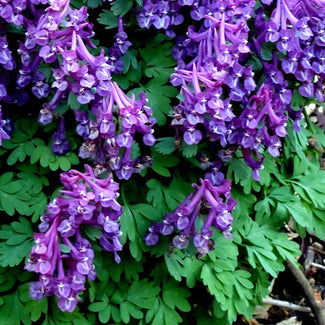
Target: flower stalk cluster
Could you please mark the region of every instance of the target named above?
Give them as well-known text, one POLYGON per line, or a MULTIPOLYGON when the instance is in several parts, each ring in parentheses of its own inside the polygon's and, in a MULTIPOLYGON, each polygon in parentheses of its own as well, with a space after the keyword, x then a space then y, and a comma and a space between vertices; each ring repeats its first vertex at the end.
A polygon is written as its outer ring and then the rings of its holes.
POLYGON ((231 213, 235 207, 236 201, 231 196, 231 181, 225 180, 218 186, 213 186, 208 179, 200 180, 200 185, 194 184, 192 185, 196 192, 190 194, 172 213, 167 213, 161 223, 153 223, 149 229, 145 237, 146 244, 150 246, 156 244, 159 240, 159 235, 171 235, 176 229, 177 233, 173 238, 172 242, 174 247, 180 249, 187 249, 192 241, 198 253, 198 257, 205 255, 214 249, 214 242, 212 238, 214 233, 213 227, 223 232, 227 238, 231 237, 231 224, 233 220, 231 213), (203 219, 203 226, 197 226, 201 223, 199 219, 203 219))
POLYGON ((48 204, 47 211, 42 218, 42 222, 39 227, 41 233, 34 234, 35 244, 31 251, 29 259, 25 267, 29 271, 39 273, 39 281, 30 284, 30 296, 35 299, 41 299, 45 296, 56 295, 58 299, 58 305, 61 310, 72 312, 81 298, 79 294, 85 290, 85 279, 92 281, 96 278, 96 271, 93 263, 94 252, 89 241, 83 237, 83 227, 91 226, 101 230, 101 236, 99 242, 103 250, 113 252, 115 261, 119 264, 120 258, 117 252, 122 250, 120 239, 121 234, 119 223, 119 218, 122 212, 122 208, 117 201, 119 185, 112 178, 112 174, 105 179, 96 178, 91 167, 87 165, 85 174, 75 170, 61 174, 61 180, 64 187, 57 198, 48 204), (62 243, 66 249, 61 249, 62 243))
MULTIPOLYGON (((142 134, 144 145, 151 146, 155 143, 153 127, 156 121, 152 116, 152 109, 147 106, 146 95, 142 92, 137 100, 133 94, 129 98, 116 83, 112 82, 112 74, 121 72, 123 68, 123 63, 120 59, 126 52, 131 44, 127 39, 122 18, 118 16, 118 26, 114 44, 109 50, 107 56, 102 49, 99 55, 93 56, 89 50, 97 48, 91 40, 94 35, 93 25, 87 22, 88 15, 86 6, 79 9, 72 9, 69 0, 58 0, 49 2, 46 10, 36 10, 33 2, 28 8, 34 19, 24 19, 20 22, 26 30, 25 41, 20 43, 18 52, 21 58, 20 67, 17 77, 17 89, 22 90, 29 86, 33 95, 40 99, 49 97, 53 99, 44 104, 39 114, 39 123, 44 125, 52 122, 54 118, 59 119, 59 128, 53 135, 52 151, 58 155, 65 155, 70 149, 70 143, 65 139, 64 117, 55 112, 59 104, 74 96, 80 108, 75 110, 77 126, 77 133, 85 140, 79 151, 80 157, 92 159, 104 168, 115 172, 119 179, 129 179, 132 173, 141 171, 144 167, 149 166, 151 160, 148 156, 131 157, 132 144, 137 133, 142 134), (45 75, 39 70, 41 63, 56 67, 52 70, 54 79, 51 85, 45 82, 45 75)), ((0 63, 4 65, 6 69, 13 69, 16 65, 7 49, 6 39, 3 38, 3 59, 0 63)), ((22 105, 29 99, 26 91, 20 100, 22 105)), ((5 86, 2 97, 7 96, 5 86)))
POLYGON ((258 11, 255 21, 255 25, 258 33, 255 43, 257 53, 261 56, 261 47, 267 42, 274 43, 278 52, 284 54, 280 56, 274 55, 272 64, 263 61, 266 72, 273 83, 275 88, 280 90, 288 88, 288 80, 293 77, 299 85, 298 88, 300 95, 309 98, 316 98, 322 103, 325 98, 325 29, 324 18, 325 6, 322 1, 316 1, 296 0, 292 1, 284 0, 278 0, 269 18, 261 11, 258 11))

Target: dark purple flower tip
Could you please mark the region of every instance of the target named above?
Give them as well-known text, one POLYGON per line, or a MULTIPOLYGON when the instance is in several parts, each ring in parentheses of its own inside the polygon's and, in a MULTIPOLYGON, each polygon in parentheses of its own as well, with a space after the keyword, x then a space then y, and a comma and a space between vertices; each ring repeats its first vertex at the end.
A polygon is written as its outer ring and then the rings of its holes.
POLYGON ((310 98, 314 96, 314 84, 310 82, 305 82, 301 84, 298 89, 300 94, 305 97, 310 98))
POLYGON ((212 185, 217 186, 221 185, 225 178, 224 174, 216 169, 216 170, 214 169, 210 172, 206 173, 205 178, 206 179, 210 181, 212 185))
POLYGON ((286 124, 282 125, 280 125, 275 128, 275 132, 277 136, 281 137, 285 137, 287 134, 286 128, 286 124))
POLYGON ((121 168, 115 171, 116 175, 119 179, 123 179, 127 180, 131 178, 133 171, 134 173, 134 167, 130 166, 126 164, 126 165, 121 166, 121 168))
POLYGON ((150 227, 148 231, 148 232, 145 237, 144 240, 146 244, 146 245, 151 246, 156 245, 158 243, 159 239, 159 235, 157 233, 153 232, 152 231, 150 227))
POLYGON ((70 150, 70 143, 66 140, 62 141, 62 140, 57 139, 52 143, 51 147, 54 154, 59 155, 66 155, 70 150))
POLYGON ((100 213, 97 220, 99 224, 103 226, 104 230, 108 233, 118 233, 119 231, 119 224, 115 221, 111 220, 109 216, 107 214, 106 216, 102 213, 100 213))
POLYGON ((49 228, 50 225, 48 221, 43 219, 42 221, 41 219, 41 223, 38 226, 38 228, 41 233, 45 233, 49 228))
POLYGON ((48 96, 50 92, 50 86, 42 81, 38 81, 32 88, 32 92, 36 97, 40 99, 48 96))
POLYGON ((181 216, 177 219, 176 224, 177 228, 180 230, 184 230, 189 224, 189 218, 188 218, 184 216, 181 216))
POLYGON ((36 267, 36 272, 44 275, 51 274, 52 274, 53 270, 50 261, 47 260, 42 258, 40 258, 37 260, 36 267))
POLYGON ((188 236, 187 236, 183 234, 179 234, 181 235, 176 235, 173 239, 173 244, 176 248, 180 249, 184 249, 188 247, 189 243, 189 241, 188 236))
POLYGON ((44 107, 44 108, 40 110, 39 118, 38 120, 40 124, 45 125, 51 123, 53 119, 53 114, 52 110, 49 109, 44 107))
POLYGON ((252 177, 255 181, 260 182, 260 180, 259 169, 254 169, 252 172, 252 177))
POLYGON ((77 264, 77 270, 80 274, 84 275, 88 275, 91 270, 93 269, 92 262, 92 258, 88 257, 89 256, 84 256, 77 264))
POLYGON ((203 137, 201 131, 194 129, 194 127, 192 127, 185 131, 184 136, 184 140, 188 145, 197 144, 201 141, 202 137, 203 137))
POLYGON ((29 287, 30 297, 36 300, 41 300, 45 295, 45 289, 40 281, 36 281, 38 282, 31 282, 29 287))
POLYGON ((67 283, 66 279, 60 279, 62 280, 57 280, 57 281, 54 288, 55 295, 62 298, 68 298, 71 292, 71 288, 69 283, 67 283))
POLYGON ((233 220, 233 216, 226 210, 223 211, 223 212, 217 215, 215 225, 219 230, 224 231, 228 229, 231 224, 233 220))
POLYGON ((168 235, 172 233, 174 230, 174 226, 170 224, 167 220, 164 220, 162 224, 161 223, 161 228, 160 233, 164 235, 168 235))
POLYGON ((87 276, 88 280, 93 281, 95 280, 97 276, 97 273, 93 268, 88 274, 87 276))
POLYGON ((117 253, 118 252, 114 252, 114 259, 117 264, 119 264, 121 262, 121 258, 120 257, 117 253))
POLYGON ((58 301, 58 306, 61 311, 65 312, 65 311, 69 312, 73 312, 78 302, 77 298, 74 296, 70 296, 66 298, 59 298, 58 301))
POLYGON ((77 291, 75 292, 84 291, 85 289, 85 283, 86 277, 83 275, 77 272, 75 272, 72 277, 71 280, 70 285, 72 290, 77 291))
POLYGON ((230 239, 234 238, 233 237, 232 233, 229 231, 231 230, 227 230, 223 232, 223 233, 225 237, 225 238, 230 239))
POLYGON ((70 237, 74 235, 76 231, 76 229, 73 224, 73 223, 66 219, 64 219, 60 224, 57 229, 61 234, 62 237, 70 237))
POLYGON ((143 141, 145 145, 149 146, 153 146, 155 144, 156 140, 153 134, 154 132, 152 129, 151 131, 143 136, 143 141))

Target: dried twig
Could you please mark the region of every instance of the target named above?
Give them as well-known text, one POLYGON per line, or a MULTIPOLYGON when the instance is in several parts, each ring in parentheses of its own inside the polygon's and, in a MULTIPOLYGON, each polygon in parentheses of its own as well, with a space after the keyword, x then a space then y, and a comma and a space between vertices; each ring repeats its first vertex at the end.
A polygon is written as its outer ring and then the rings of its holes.
POLYGON ((290 270, 297 282, 300 286, 305 297, 315 317, 316 323, 318 325, 325 325, 325 308, 315 300, 315 297, 313 289, 303 273, 296 265, 287 259, 286 263, 289 270, 290 270))
POLYGON ((314 267, 319 269, 325 271, 325 266, 321 265, 317 263, 312 262, 311 264, 310 262, 310 267, 314 267))
POLYGON ((264 298, 263 301, 264 304, 281 307, 282 308, 287 308, 298 311, 310 313, 311 312, 311 308, 302 306, 292 303, 285 301, 272 299, 270 298, 264 298))

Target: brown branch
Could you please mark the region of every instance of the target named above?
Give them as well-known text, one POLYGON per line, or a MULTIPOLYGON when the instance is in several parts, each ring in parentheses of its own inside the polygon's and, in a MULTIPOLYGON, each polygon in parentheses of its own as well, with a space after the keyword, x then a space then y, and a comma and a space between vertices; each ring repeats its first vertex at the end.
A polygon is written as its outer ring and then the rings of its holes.
POLYGON ((325 325, 325 308, 315 300, 314 290, 313 289, 302 271, 293 263, 287 259, 286 263, 288 268, 291 272, 297 282, 300 286, 307 302, 309 305, 315 317, 316 324, 319 325, 325 325))

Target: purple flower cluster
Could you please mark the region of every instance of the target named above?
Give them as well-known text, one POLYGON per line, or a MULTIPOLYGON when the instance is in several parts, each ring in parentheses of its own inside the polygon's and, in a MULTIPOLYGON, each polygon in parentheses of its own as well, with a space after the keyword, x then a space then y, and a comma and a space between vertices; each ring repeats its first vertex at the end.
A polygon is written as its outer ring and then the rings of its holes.
POLYGON ((165 1, 157 0, 144 0, 142 10, 138 14, 138 23, 141 28, 149 28, 153 26, 157 29, 165 29, 167 35, 172 37, 175 36, 175 32, 172 29, 172 27, 182 24, 184 20, 183 14, 180 14, 180 9, 182 5, 182 1, 173 1, 169 0, 165 1))
POLYGON ((155 142, 155 138, 153 134, 153 127, 155 120, 152 116, 152 109, 146 105, 147 101, 145 93, 140 93, 140 99, 136 100, 133 94, 130 99, 118 86, 115 82, 108 81, 111 93, 111 96, 104 98, 98 106, 93 106, 93 113, 96 117, 96 120, 90 120, 87 112, 76 111, 76 118, 79 123, 77 130, 78 134, 84 137, 85 141, 80 150, 79 155, 83 158, 93 158, 103 166, 107 166, 114 171, 119 179, 129 179, 134 172, 139 172, 145 167, 149 166, 151 162, 150 157, 143 156, 132 159, 132 146, 136 133, 142 134, 143 143, 148 146, 152 146, 155 142))
MULTIPOLYGON (((13 23, 14 25, 19 26, 23 24, 25 18, 23 15, 23 11, 27 8, 27 0, 5 0, 0 2, 0 17, 5 21, 8 23, 13 23)), ((35 1, 28 1, 29 2, 31 2, 31 7, 35 1)))
POLYGON ((251 96, 247 104, 238 118, 233 119, 230 124, 227 139, 230 144, 240 146, 243 156, 245 162, 253 171, 252 175, 255 180, 259 181, 259 171, 262 167, 264 159, 262 155, 265 146, 269 153, 275 157, 279 156, 279 149, 281 146, 280 138, 284 137, 287 133, 286 128, 286 122, 288 117, 283 110, 284 106, 280 99, 281 95, 274 93, 270 87, 266 84, 262 84, 259 89, 256 95, 251 96))
MULTIPOLYGON (((276 47, 280 47, 280 30, 286 22, 286 33, 290 30, 292 42, 291 64, 286 60, 282 61, 282 69, 286 72, 291 69, 298 80, 304 80, 299 89, 300 93, 306 95, 306 91, 315 85, 315 93, 318 99, 322 99, 324 87, 324 79, 321 74, 324 62, 322 52, 319 48, 324 35, 318 27, 317 41, 313 41, 313 46, 319 47, 310 55, 313 72, 303 69, 297 70, 298 64, 297 49, 302 49, 302 43, 307 44, 315 33, 313 27, 309 27, 313 20, 305 17, 295 18, 290 11, 289 7, 301 16, 303 11, 312 14, 320 4, 316 1, 309 5, 304 1, 291 1, 279 0, 269 22, 264 21, 264 6, 257 12, 255 22, 259 29, 259 38, 250 44, 248 22, 254 15, 255 0, 232 1, 177 1, 182 6, 190 6, 192 19, 202 22, 197 32, 194 26, 188 26, 187 37, 177 36, 173 53, 178 65, 171 77, 172 86, 181 86, 181 101, 174 109, 171 125, 175 127, 177 134, 183 134, 183 141, 189 145, 197 144, 206 139, 219 146, 217 155, 208 166, 211 175, 216 173, 214 185, 219 185, 216 177, 220 177, 219 164, 223 161, 228 161, 237 150, 241 150, 246 164, 252 168, 254 179, 259 180, 259 171, 263 166, 263 151, 268 150, 271 155, 278 156, 281 145, 280 138, 286 135, 285 125, 289 114, 294 120, 295 129, 299 129, 299 120, 302 116, 301 111, 296 112, 290 107, 292 96, 288 81, 284 79, 279 63, 279 59, 275 54, 271 63, 262 60, 265 69, 266 79, 255 95, 254 92, 257 87, 252 66, 245 64, 253 49, 261 53, 261 42, 279 40, 276 47), (278 23, 275 29, 273 19, 278 23)), ((314 23, 319 25, 322 20, 318 17, 314 23)), ((290 52, 290 48, 281 47, 279 51, 285 50, 290 52)), ((289 40, 284 34, 282 41, 289 40)), ((154 15, 148 15, 153 19, 154 15)))
POLYGON ((39 273, 39 281, 30 284, 30 296, 35 299, 41 299, 45 296, 56 295, 58 299, 58 305, 61 310, 72 312, 80 299, 79 293, 85 290, 85 282, 87 277, 91 281, 96 278, 96 272, 93 264, 94 252, 89 241, 82 236, 84 226, 98 227, 102 232, 99 242, 102 249, 113 253, 116 263, 121 262, 117 252, 122 250, 120 239, 121 234, 118 221, 123 209, 116 200, 118 196, 118 184, 114 182, 111 175, 105 179, 96 179, 92 168, 86 165, 86 174, 74 170, 61 174, 61 179, 64 189, 60 191, 60 195, 50 203, 39 227, 41 233, 34 234, 35 244, 31 251, 30 257, 25 267, 28 271, 39 273), (66 248, 61 249, 62 245, 66 248))
MULTIPOLYGON (((181 86, 182 101, 174 109, 173 113, 174 117, 171 123, 176 129, 182 131, 184 140, 188 145, 197 144, 204 138, 214 143, 219 143, 223 149, 229 146, 228 153, 233 154, 241 143, 233 140, 235 132, 231 129, 236 117, 233 106, 241 106, 241 110, 245 110, 245 106, 249 103, 251 94, 256 88, 252 66, 243 65, 251 51, 248 41, 249 28, 246 21, 253 16, 255 1, 242 1, 238 2, 222 1, 215 6, 211 4, 201 5, 196 15, 197 20, 203 19, 202 25, 197 33, 193 26, 189 26, 187 34, 188 38, 180 38, 178 43, 173 52, 178 64, 177 70, 171 77, 171 83, 175 86, 181 86)), ((216 159, 228 160, 230 156, 224 157, 225 150, 220 150, 220 156, 216 159)), ((235 136, 238 141, 239 136, 235 136)))
POLYGON ((230 193, 231 185, 230 181, 225 180, 218 186, 213 186, 208 179, 200 180, 201 185, 192 184, 196 191, 192 193, 171 213, 167 213, 161 223, 153 223, 149 229, 145 237, 146 244, 150 246, 158 243, 160 234, 165 235, 171 235, 176 229, 177 233, 173 238, 173 246, 179 249, 184 249, 188 247, 191 239, 196 248, 200 257, 214 249, 214 242, 212 238, 214 232, 213 227, 223 232, 226 237, 231 237, 230 231, 233 218, 231 213, 237 202, 232 198, 230 193), (198 226, 203 215, 205 215, 203 225, 198 230, 198 226))
POLYGON ((282 52, 282 56, 274 56, 272 64, 264 63, 265 70, 271 78, 274 84, 277 89, 288 88, 288 82, 283 79, 293 77, 299 84, 298 90, 301 95, 308 98, 312 98, 316 97, 319 101, 323 102, 325 98, 325 88, 324 84, 325 78, 325 27, 324 18, 325 6, 322 1, 292 0, 278 0, 276 6, 268 19, 263 11, 259 11, 255 20, 255 24, 258 34, 255 44, 258 53, 260 53, 262 45, 266 42, 275 43, 277 51, 282 52))
POLYGON ((175 108, 174 114, 177 118, 171 123, 175 126, 181 124, 184 129, 184 141, 189 145, 198 143, 203 137, 202 131, 199 130, 201 125, 205 125, 206 136, 213 141, 219 140, 224 147, 225 143, 225 135, 226 125, 234 116, 232 109, 231 101, 243 102, 256 87, 251 67, 245 67, 240 64, 240 58, 251 50, 247 47, 248 29, 245 19, 236 19, 236 25, 232 21, 233 17, 229 18, 229 23, 225 12, 223 12, 220 20, 211 17, 212 25, 200 32, 195 32, 193 27, 189 27, 188 32, 189 39, 184 41, 183 44, 187 42, 189 48, 197 49, 195 57, 190 63, 186 64, 183 59, 183 55, 175 51, 178 61, 178 68, 176 73, 172 74, 171 81, 174 86, 181 85, 181 93, 185 99, 175 108), (179 124, 179 114, 183 119, 179 124))
POLYGON ((123 71, 123 62, 119 59, 124 55, 125 55, 128 49, 132 44, 127 39, 128 37, 124 30, 124 24, 123 20, 120 16, 118 19, 118 31, 116 35, 115 36, 115 42, 108 52, 109 57, 108 58, 108 65, 112 67, 112 73, 116 73, 117 74, 123 71))
MULTIPOLYGON (((115 36, 115 42, 106 57, 103 49, 97 57, 89 52, 88 47, 95 48, 91 40, 93 36, 92 25, 87 22, 87 7, 71 10, 69 0, 60 0, 60 3, 54 1, 40 17, 37 24, 28 24, 25 43, 20 45, 20 50, 28 71, 20 70, 20 86, 25 86, 32 80, 36 81, 31 90, 37 98, 46 97, 50 94, 50 87, 44 82, 44 77, 40 72, 36 71, 33 76, 28 72, 34 71, 42 60, 47 64, 59 63, 53 71, 54 80, 52 87, 54 94, 50 102, 44 104, 39 116, 39 123, 46 124, 52 122, 55 110, 61 100, 74 95, 81 106, 75 113, 77 124, 77 133, 84 138, 84 142, 80 149, 79 154, 81 158, 90 158, 101 164, 107 169, 114 170, 119 179, 128 179, 133 172, 139 171, 150 164, 150 157, 141 157, 136 161, 131 159, 131 147, 136 133, 142 134, 144 144, 150 146, 154 144, 153 127, 155 121, 152 117, 152 110, 147 105, 146 95, 141 92, 139 101, 133 95, 129 99, 116 84, 112 82, 111 74, 121 72, 123 67, 120 57, 124 55, 131 44, 127 39, 127 35, 124 30, 122 17, 118 19, 118 30, 115 36), (34 58, 32 65, 29 59, 33 52, 34 58)), ((61 117, 58 130, 53 136, 52 150, 57 154, 66 154, 70 147, 65 138, 63 122, 63 117, 61 117)))

